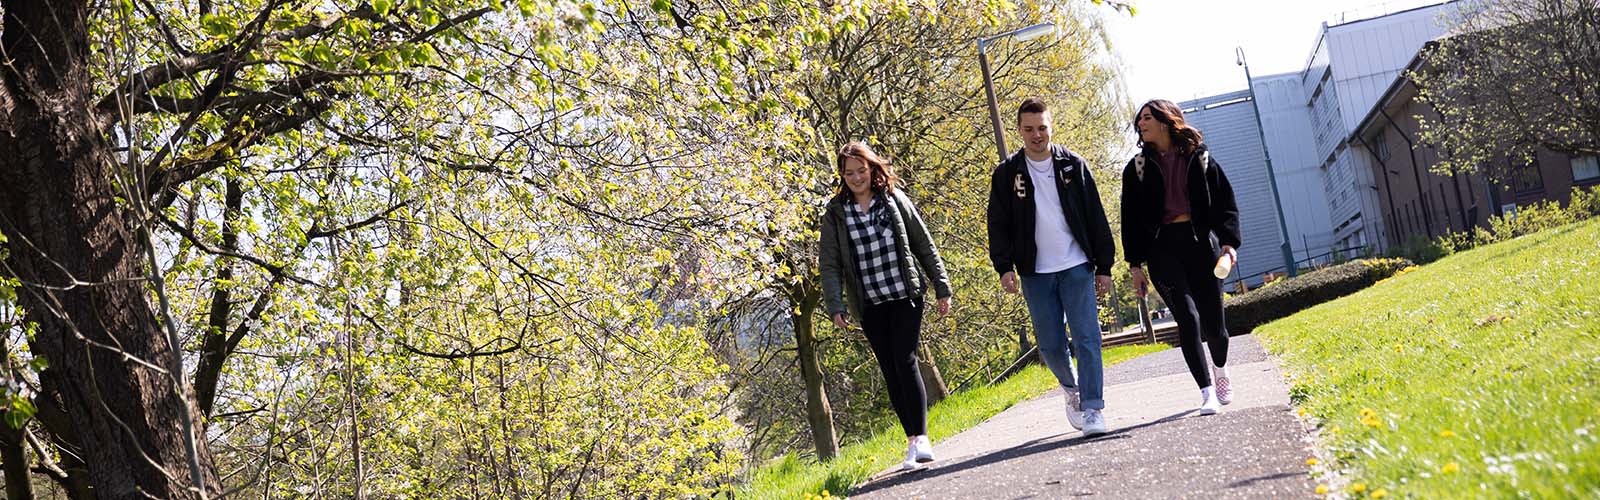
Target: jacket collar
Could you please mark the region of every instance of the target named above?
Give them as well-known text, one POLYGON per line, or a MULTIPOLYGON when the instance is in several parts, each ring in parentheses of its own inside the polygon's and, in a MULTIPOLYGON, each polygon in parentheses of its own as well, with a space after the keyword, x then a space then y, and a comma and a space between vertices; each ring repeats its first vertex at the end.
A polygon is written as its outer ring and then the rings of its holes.
MULTIPOLYGON (((852 197, 848 192, 839 191, 827 202, 827 211, 832 212, 837 210, 839 215, 842 215, 847 203, 854 202, 852 197)), ((885 196, 887 201, 893 203, 889 206, 894 207, 898 205, 897 199, 900 195, 899 188, 891 194, 878 193, 885 196)))
MULTIPOLYGON (((1050 145, 1052 162, 1057 169, 1072 165, 1074 161, 1075 153, 1065 146, 1053 143, 1050 145)), ((1023 148, 1016 151, 1007 159, 1006 164, 1010 167, 1016 169, 1021 169, 1026 168, 1026 150, 1023 148)))

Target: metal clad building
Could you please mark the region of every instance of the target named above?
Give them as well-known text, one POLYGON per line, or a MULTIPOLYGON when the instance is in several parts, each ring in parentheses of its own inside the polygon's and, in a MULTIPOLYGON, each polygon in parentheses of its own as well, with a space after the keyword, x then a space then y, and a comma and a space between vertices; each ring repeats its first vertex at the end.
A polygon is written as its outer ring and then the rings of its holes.
POLYGON ((1369 158, 1351 150, 1345 140, 1423 44, 1445 33, 1455 16, 1457 2, 1447 2, 1333 25, 1325 24, 1301 77, 1301 85, 1309 107, 1316 147, 1321 163, 1335 245, 1339 247, 1382 245, 1383 220, 1369 158))
MULTIPOLYGON (((1329 253, 1360 247, 1384 247, 1385 223, 1369 157, 1346 143, 1352 131, 1426 42, 1444 34, 1455 18, 1460 1, 1451 1, 1393 12, 1346 14, 1321 28, 1303 71, 1254 77, 1254 85, 1294 255, 1298 262, 1327 260, 1329 253)), ((1181 102, 1188 119, 1205 134, 1205 139, 1236 188, 1245 242, 1237 272, 1228 282, 1242 280, 1253 287, 1262 281, 1261 273, 1283 271, 1277 215, 1266 174, 1264 157, 1248 91, 1238 91, 1181 102)))

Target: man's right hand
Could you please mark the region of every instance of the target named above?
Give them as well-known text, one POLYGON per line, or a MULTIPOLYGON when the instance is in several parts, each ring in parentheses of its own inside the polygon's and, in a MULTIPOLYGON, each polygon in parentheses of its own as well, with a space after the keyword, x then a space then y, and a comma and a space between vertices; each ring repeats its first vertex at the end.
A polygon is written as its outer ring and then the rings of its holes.
POLYGON ((1145 297, 1148 292, 1148 279, 1142 267, 1133 267, 1130 269, 1131 277, 1131 284, 1136 295, 1141 298, 1145 297))
POLYGON ((845 314, 841 313, 837 313, 832 316, 833 323, 841 330, 848 330, 849 324, 848 320, 846 318, 845 314))
POLYGON ((1019 292, 1019 287, 1018 278, 1014 271, 1009 271, 1001 276, 1001 284, 1003 289, 1008 293, 1015 294, 1019 292))

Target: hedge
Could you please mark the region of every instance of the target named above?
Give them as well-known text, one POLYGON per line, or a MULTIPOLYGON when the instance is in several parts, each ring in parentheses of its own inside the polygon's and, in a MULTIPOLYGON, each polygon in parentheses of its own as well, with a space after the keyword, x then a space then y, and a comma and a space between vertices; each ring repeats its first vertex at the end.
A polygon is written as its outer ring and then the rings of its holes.
POLYGON ((1411 261, 1403 258, 1380 258, 1353 261, 1319 270, 1292 278, 1280 280, 1268 286, 1229 298, 1226 302, 1226 327, 1230 335, 1244 335, 1261 325, 1328 301, 1357 292, 1414 265, 1411 261))

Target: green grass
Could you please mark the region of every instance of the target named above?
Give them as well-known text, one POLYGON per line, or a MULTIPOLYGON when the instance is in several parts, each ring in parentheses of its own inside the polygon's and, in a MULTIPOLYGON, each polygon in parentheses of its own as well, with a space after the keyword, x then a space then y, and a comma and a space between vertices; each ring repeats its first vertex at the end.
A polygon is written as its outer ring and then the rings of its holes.
MULTIPOLYGON (((843 446, 835 460, 820 464, 812 458, 800 458, 793 454, 777 459, 755 471, 750 481, 735 498, 798 499, 826 491, 831 495, 843 495, 848 489, 900 460, 906 443, 904 434, 896 421, 864 441, 843 446)), ((981 387, 951 395, 930 410, 929 432, 936 442, 965 430, 1014 405, 1044 393, 1058 385, 1055 379, 1042 365, 1032 365, 997 386, 981 387)), ((1106 366, 1131 358, 1165 349, 1165 344, 1111 347, 1102 353, 1106 366)))
POLYGON ((1600 249, 1599 219, 1553 229, 1460 253, 1402 274, 1355 294, 1260 327, 1255 331, 1271 351, 1281 356, 1292 381, 1291 397, 1302 412, 1318 422, 1325 452, 1342 479, 1334 492, 1359 497, 1461 498, 1472 497, 1600 498, 1600 249))

